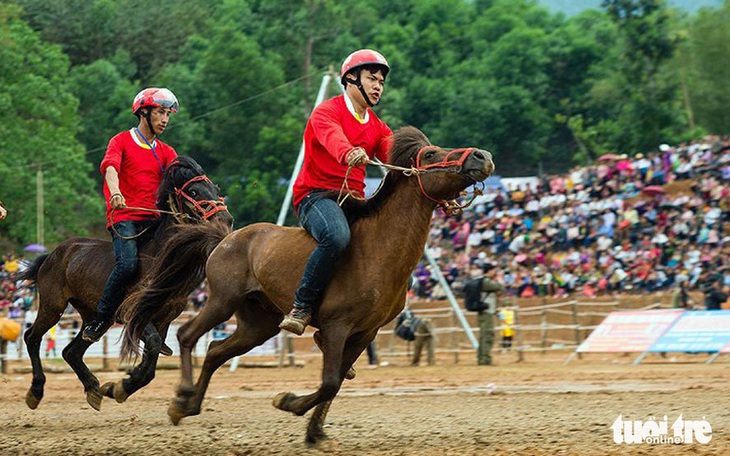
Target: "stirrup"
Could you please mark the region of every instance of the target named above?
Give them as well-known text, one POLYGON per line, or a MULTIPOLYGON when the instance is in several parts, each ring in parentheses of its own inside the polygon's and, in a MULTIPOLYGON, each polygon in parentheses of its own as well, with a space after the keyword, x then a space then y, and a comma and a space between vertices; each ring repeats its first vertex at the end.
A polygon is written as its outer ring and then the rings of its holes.
POLYGON ((279 328, 290 332, 297 335, 302 335, 307 325, 311 324, 311 314, 307 310, 294 308, 291 313, 287 315, 279 325, 279 328))

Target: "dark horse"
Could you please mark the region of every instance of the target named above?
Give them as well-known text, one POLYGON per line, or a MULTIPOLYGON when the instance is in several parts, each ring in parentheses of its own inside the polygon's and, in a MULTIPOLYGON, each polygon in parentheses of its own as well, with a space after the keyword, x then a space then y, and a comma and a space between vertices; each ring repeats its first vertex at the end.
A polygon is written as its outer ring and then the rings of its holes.
MULTIPOLYGON (((417 168, 406 172, 389 172, 379 192, 366 203, 350 208, 352 238, 314 316, 315 338, 323 353, 322 383, 316 392, 301 397, 291 393, 281 393, 274 400, 274 407, 300 415, 317 406, 309 423, 306 440, 310 445, 324 440, 323 423, 331 401, 336 396, 349 369, 382 327, 398 315, 404 307, 408 278, 420 258, 427 239, 432 213, 436 206, 456 197, 469 186, 488 177, 494 170, 491 153, 477 149, 444 149, 430 144, 426 136, 416 128, 404 127, 395 133, 390 163, 403 168, 417 168)), ((182 326, 178 332, 181 351, 182 382, 167 413, 175 425, 184 417, 198 414, 212 374, 229 359, 247 352, 278 333, 278 324, 292 306, 295 290, 315 242, 303 229, 256 223, 231 233, 218 224, 182 227, 156 259, 160 264, 158 275, 132 298, 138 299, 125 330, 122 353, 134 353, 148 318, 164 321, 165 301, 172 302, 187 294, 200 278, 191 273, 190 265, 207 258, 205 269, 210 289, 209 299, 199 315, 182 326), (238 328, 229 338, 210 344, 197 384, 193 384, 191 351, 199 338, 216 325, 230 318, 235 313, 238 328)))
MULTIPOLYGON (((37 408, 43 396, 45 380, 39 352, 43 335, 58 322, 68 303, 77 309, 85 324, 95 317, 97 305, 106 281, 116 261, 111 241, 88 238, 72 238, 62 242, 49 254, 38 257, 18 278, 36 283, 39 295, 37 319, 24 335, 33 370, 32 384, 26 396, 26 404, 32 409, 37 408)), ((218 218, 226 223, 232 222, 232 217, 223 203, 217 186, 206 177, 203 170, 191 157, 179 157, 166 168, 157 196, 156 209, 163 212, 153 233, 145 233, 150 239, 140 249, 140 267, 132 289, 146 272, 150 257, 156 255, 174 230, 176 225, 218 218)), ((84 363, 83 356, 91 343, 83 340, 80 331, 63 352, 63 357, 76 373, 84 387, 88 403, 95 409, 99 411, 103 395, 119 398, 134 391, 115 391, 112 383, 100 388, 99 382, 84 363)), ((163 339, 170 322, 163 322, 156 327, 148 327, 144 336, 146 340, 142 371, 149 376, 150 368, 152 377, 163 339)))

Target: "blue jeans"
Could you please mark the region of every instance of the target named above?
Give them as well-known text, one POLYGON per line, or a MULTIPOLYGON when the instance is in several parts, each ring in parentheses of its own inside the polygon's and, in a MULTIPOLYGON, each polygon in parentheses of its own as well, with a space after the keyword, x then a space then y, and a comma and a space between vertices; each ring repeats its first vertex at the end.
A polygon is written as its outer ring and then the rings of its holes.
POLYGON ((299 206, 298 213, 301 225, 319 243, 310 256, 295 296, 294 307, 301 309, 309 309, 319 304, 322 295, 334 271, 336 261, 346 249, 350 241, 350 227, 342 209, 335 201, 320 196, 317 192, 313 192, 303 199, 299 206))
POLYGON ((116 259, 115 266, 108 278, 97 307, 98 312, 97 321, 110 322, 126 296, 127 288, 137 274, 138 268, 138 246, 141 245, 152 237, 155 228, 151 226, 154 222, 144 221, 138 222, 130 221, 122 221, 113 225, 115 229, 109 228, 112 238, 113 248, 116 259), (135 236, 146 228, 149 228, 145 233, 132 239, 124 239, 120 236, 128 237, 135 236))

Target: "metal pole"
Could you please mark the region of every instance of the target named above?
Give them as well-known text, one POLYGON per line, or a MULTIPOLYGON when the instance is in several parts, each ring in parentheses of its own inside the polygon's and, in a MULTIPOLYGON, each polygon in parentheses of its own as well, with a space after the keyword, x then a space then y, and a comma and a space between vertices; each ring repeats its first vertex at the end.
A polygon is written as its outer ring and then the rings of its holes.
MULTIPOLYGON (((283 226, 290 206, 293 194, 293 187, 303 164, 304 154, 304 140, 302 142, 294 168, 292 172, 286 194, 280 209, 276 225, 283 226)), ((332 78, 330 74, 326 73, 323 77, 313 109, 323 102, 327 94, 327 89, 332 78)), ((282 352, 293 345, 287 341, 288 335, 282 331, 279 335, 279 342, 278 346, 282 352)), ((240 361, 240 356, 236 356, 232 362, 229 371, 235 373, 240 361)), ((279 363, 281 367, 283 361, 283 356, 280 356, 279 363)), ((294 365, 294 360, 290 358, 290 364, 294 365)))
MULTIPOLYGON (((293 193, 293 186, 300 171, 303 163, 304 155, 304 142, 302 141, 298 156, 291 176, 285 197, 282 203, 277 221, 277 225, 282 226, 284 225, 285 219, 290 206, 293 193)), ((328 86, 331 80, 331 76, 327 73, 323 77, 316 100, 314 104, 313 109, 324 101, 328 86)))
POLYGON ((37 243, 44 246, 44 187, 42 166, 40 164, 37 170, 37 243))
POLYGON ((478 349, 478 342, 470 326, 457 302, 455 297, 448 283, 443 276, 438 265, 430 254, 424 245, 424 254, 432 268, 432 272, 435 274, 437 279, 444 289, 448 300, 474 349, 478 349))

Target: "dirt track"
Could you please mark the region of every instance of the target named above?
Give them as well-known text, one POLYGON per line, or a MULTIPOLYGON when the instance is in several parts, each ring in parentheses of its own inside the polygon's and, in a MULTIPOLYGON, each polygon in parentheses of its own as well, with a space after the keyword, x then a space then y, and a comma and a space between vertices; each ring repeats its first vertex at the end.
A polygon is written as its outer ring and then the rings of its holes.
MULTIPOLYGON (((389 366, 367 371, 361 363, 357 379, 346 383, 328 415, 326 431, 337 442, 327 450, 334 454, 379 455, 509 455, 677 454, 730 455, 730 411, 728 405, 730 364, 726 358, 713 365, 697 364, 706 357, 686 357, 672 363, 654 358, 639 367, 626 364, 633 358, 593 355, 562 368, 563 355, 532 355, 526 363, 514 364, 513 357, 499 356, 497 366, 454 365, 445 360, 435 367, 389 366), (681 413, 686 420, 707 420, 712 426, 712 440, 707 444, 676 445, 662 444, 615 445, 610 427, 619 414, 632 421, 667 416, 670 426, 681 413), (495 394, 489 394, 488 383, 496 384, 495 394)), ((322 450, 307 448, 303 442, 306 419, 273 409, 271 399, 279 391, 309 392, 318 385, 319 365, 315 360, 302 368, 277 369, 245 368, 232 373, 222 369, 213 379, 202 415, 185 419, 178 428, 168 423, 166 410, 178 379, 178 371, 161 371, 151 385, 121 406, 106 398, 101 412, 94 412, 86 403, 80 386, 73 374, 48 374, 45 397, 37 411, 28 410, 23 399, 31 380, 28 374, 12 374, 0 377, 0 455, 309 455, 321 454, 322 450)), ((101 381, 121 379, 122 372, 99 373, 101 381)))

